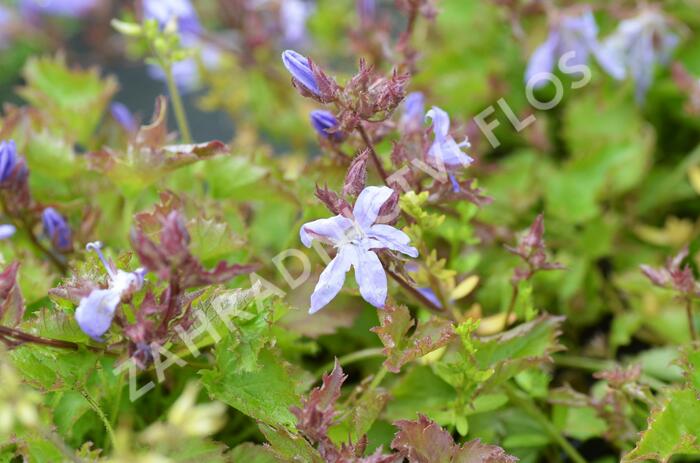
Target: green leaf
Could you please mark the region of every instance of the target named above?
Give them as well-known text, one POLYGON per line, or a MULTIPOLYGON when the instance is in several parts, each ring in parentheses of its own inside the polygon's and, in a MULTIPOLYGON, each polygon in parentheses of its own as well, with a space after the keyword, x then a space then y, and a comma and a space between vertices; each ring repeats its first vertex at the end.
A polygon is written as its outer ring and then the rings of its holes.
POLYGON ((64 55, 53 57, 33 58, 27 61, 23 73, 27 84, 17 92, 31 104, 45 112, 57 127, 65 130, 66 134, 83 144, 88 146, 92 134, 99 123, 106 106, 117 89, 116 79, 109 77, 102 79, 96 69, 86 70, 67 68, 64 55))
POLYGON ((276 458, 274 453, 270 448, 250 443, 244 443, 236 447, 230 452, 228 454, 231 462, 260 463, 278 463, 279 460, 276 458))
POLYGON ((282 462, 291 462, 301 461, 311 463, 324 463, 324 460, 318 452, 300 435, 291 433, 288 429, 268 426, 262 423, 259 428, 265 436, 272 448, 274 452, 282 462))
POLYGON ((651 413, 647 430, 643 432, 641 437, 634 449, 623 457, 623 462, 642 462, 648 460, 657 460, 666 462, 675 454, 700 455, 700 413, 700 401, 695 390, 687 389, 679 389, 671 392, 662 406, 651 413))
POLYGON ((259 357, 259 369, 250 372, 241 371, 238 365, 238 357, 232 354, 232 338, 228 337, 216 345, 216 369, 200 371, 202 382, 213 397, 228 404, 245 414, 270 425, 292 427, 296 421, 289 409, 299 403, 294 376, 288 364, 281 360, 276 352, 268 349, 261 351, 259 357))

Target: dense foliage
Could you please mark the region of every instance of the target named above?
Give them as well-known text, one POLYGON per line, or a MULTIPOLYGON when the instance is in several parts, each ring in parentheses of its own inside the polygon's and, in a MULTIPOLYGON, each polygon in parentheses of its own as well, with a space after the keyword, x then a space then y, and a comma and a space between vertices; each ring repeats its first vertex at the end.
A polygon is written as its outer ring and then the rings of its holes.
POLYGON ((700 254, 700 10, 697 0, 659 2, 538 0, 138 0, 5 0, 0 6, 0 356, 0 462, 346 462, 367 463, 696 461, 700 456, 700 343, 697 338, 700 254), (148 114, 136 115, 117 97, 144 84, 144 78, 163 83, 162 96, 153 95, 148 114), (198 112, 214 112, 234 134, 231 140, 205 140, 192 125, 194 101, 198 112), (148 76, 120 81, 104 69, 127 68, 143 62, 148 76))

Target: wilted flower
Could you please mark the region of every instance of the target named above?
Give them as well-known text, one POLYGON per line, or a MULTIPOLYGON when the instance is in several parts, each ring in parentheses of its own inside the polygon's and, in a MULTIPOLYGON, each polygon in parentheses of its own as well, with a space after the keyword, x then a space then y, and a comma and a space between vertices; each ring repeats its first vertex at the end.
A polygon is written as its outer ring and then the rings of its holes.
POLYGON ((119 125, 126 131, 130 133, 136 132, 138 128, 137 122, 135 118, 131 112, 125 104, 118 102, 113 102, 110 106, 110 114, 119 125))
MULTIPOLYGON (((540 74, 545 73, 552 73, 559 59, 568 53, 573 52, 573 56, 567 58, 567 65, 571 67, 576 66, 586 65, 591 54, 593 54, 603 69, 615 78, 621 78, 614 62, 602 51, 597 39, 598 29, 592 12, 588 10, 582 14, 575 16, 562 16, 551 27, 546 41, 535 50, 529 61, 525 76, 525 81, 529 82, 540 74)), ((540 79, 533 84, 535 88, 543 86, 548 80, 540 79)))
POLYGON ((25 15, 32 16, 40 15, 40 14, 53 16, 76 17, 81 17, 88 14, 103 2, 101 0, 22 0, 20 4, 20 9, 25 15))
POLYGON ((196 11, 190 0, 143 0, 143 16, 146 20, 151 19, 156 20, 161 27, 165 27, 170 21, 175 21, 178 27, 178 32, 188 34, 198 34, 201 30, 201 25, 196 11))
POLYGON ((331 112, 324 110, 315 110, 310 113, 310 120, 312 125, 319 135, 325 138, 335 141, 341 141, 343 137, 342 132, 337 131, 339 124, 337 119, 331 112))
POLYGON ((43 210, 42 217, 43 229, 44 233, 50 240, 55 249, 61 251, 69 251, 72 246, 72 241, 71 230, 65 218, 52 207, 49 207, 43 210))
POLYGON ((283 32, 285 44, 295 44, 302 43, 306 38, 306 22, 313 10, 310 4, 302 0, 284 0, 280 2, 280 21, 283 32))
POLYGON ((603 46, 606 53, 615 65, 615 76, 621 79, 630 74, 635 82, 637 101, 642 101, 653 80, 653 75, 656 65, 667 65, 673 51, 679 43, 679 36, 672 32, 669 21, 659 12, 652 10, 645 10, 636 17, 622 21, 615 32, 604 41, 603 46))
POLYGON ((82 298, 75 314, 76 320, 82 331, 97 341, 102 341, 101 337, 109 328, 114 317, 116 309, 122 299, 131 295, 143 286, 145 270, 140 268, 133 272, 127 272, 117 269, 111 262, 107 261, 101 250, 102 245, 99 241, 87 244, 86 249, 97 253, 109 276, 109 284, 107 289, 98 289, 91 291, 87 297, 82 298))
POLYGON ((8 239, 9 238, 13 236, 16 232, 16 228, 14 225, 8 224, 0 224, 0 240, 8 239))
POLYGON ((384 306, 387 295, 387 277, 378 256, 375 251, 381 249, 388 249, 400 252, 412 257, 417 257, 418 251, 410 245, 410 238, 403 232, 391 226, 383 224, 375 224, 378 218, 383 205, 391 198, 394 192, 391 188, 371 186, 365 188, 358 197, 352 212, 352 217, 337 216, 327 219, 321 219, 302 225, 300 232, 300 239, 305 246, 310 247, 313 239, 317 239, 333 245, 337 250, 337 254, 322 273, 311 297, 311 306, 308 313, 315 313, 331 301, 341 289, 345 280, 345 275, 351 267, 355 267, 355 277, 360 289, 360 293, 365 300, 379 309, 384 306))
POLYGON ((423 93, 419 92, 411 92, 405 99, 403 104, 404 110, 400 120, 400 124, 406 131, 411 132, 417 131, 421 129, 423 121, 425 101, 423 93))
POLYGON ((320 90, 315 78, 308 58, 292 50, 287 50, 282 53, 282 60, 284 65, 296 82, 315 95, 320 95, 320 90))

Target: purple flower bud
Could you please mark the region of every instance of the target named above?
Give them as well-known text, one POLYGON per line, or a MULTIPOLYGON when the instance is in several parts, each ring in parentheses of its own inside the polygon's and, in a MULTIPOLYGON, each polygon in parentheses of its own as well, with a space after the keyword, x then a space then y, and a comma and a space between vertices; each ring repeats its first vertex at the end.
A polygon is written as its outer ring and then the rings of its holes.
POLYGON ((144 19, 152 19, 157 21, 162 28, 170 21, 173 20, 177 21, 178 31, 182 33, 198 34, 201 30, 201 25, 195 9, 189 0, 143 0, 143 15, 144 19))
POLYGON ((334 130, 338 128, 339 123, 335 116, 331 112, 324 110, 315 110, 310 113, 310 120, 313 127, 322 137, 336 141, 342 141, 342 133, 334 130))
POLYGON ((127 106, 122 103, 118 102, 113 102, 110 106, 110 114, 121 127, 126 131, 130 133, 136 132, 138 128, 137 123, 135 118, 127 106))
POLYGON ((343 194, 346 195, 356 196, 360 194, 360 192, 364 190, 367 176, 367 165, 369 154, 369 150, 365 150, 354 158, 347 172, 344 183, 343 194))
POLYGON ((17 162, 17 152, 15 142, 12 140, 0 142, 0 183, 4 182, 11 177, 12 174, 15 169, 17 162))
POLYGON ((312 93, 316 95, 320 95, 320 91, 309 62, 308 58, 292 50, 287 50, 282 53, 282 60, 284 65, 288 71, 296 81, 312 93))
POLYGON ((1 224, 0 227, 0 240, 8 239, 14 235, 16 231, 16 227, 10 224, 1 224))
POLYGON ((70 228, 64 217, 52 208, 51 207, 44 209, 42 214, 42 218, 44 233, 51 241, 55 249, 62 251, 67 251, 71 249, 72 245, 72 238, 70 228))

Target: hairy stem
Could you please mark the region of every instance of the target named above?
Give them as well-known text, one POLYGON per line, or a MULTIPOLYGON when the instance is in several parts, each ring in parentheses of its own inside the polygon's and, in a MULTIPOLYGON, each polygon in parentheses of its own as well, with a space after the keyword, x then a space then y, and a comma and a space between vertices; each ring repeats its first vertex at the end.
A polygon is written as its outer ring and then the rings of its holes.
MULTIPOLYGON (((336 358, 339 365, 343 366, 363 360, 370 358, 380 357, 384 357, 383 348, 367 348, 336 358)), ((316 377, 320 377, 326 372, 331 370, 334 366, 336 362, 330 362, 317 369, 315 375, 316 377)))
MULTIPOLYGON (((109 437, 109 442, 113 448, 115 447, 117 442, 115 433, 113 428, 110 422, 99 405, 89 393, 84 386, 79 386, 78 389, 80 393, 85 399, 88 403, 92 410, 96 413, 103 423, 109 437)), ((105 450, 107 450, 108 446, 105 446, 105 450)))

